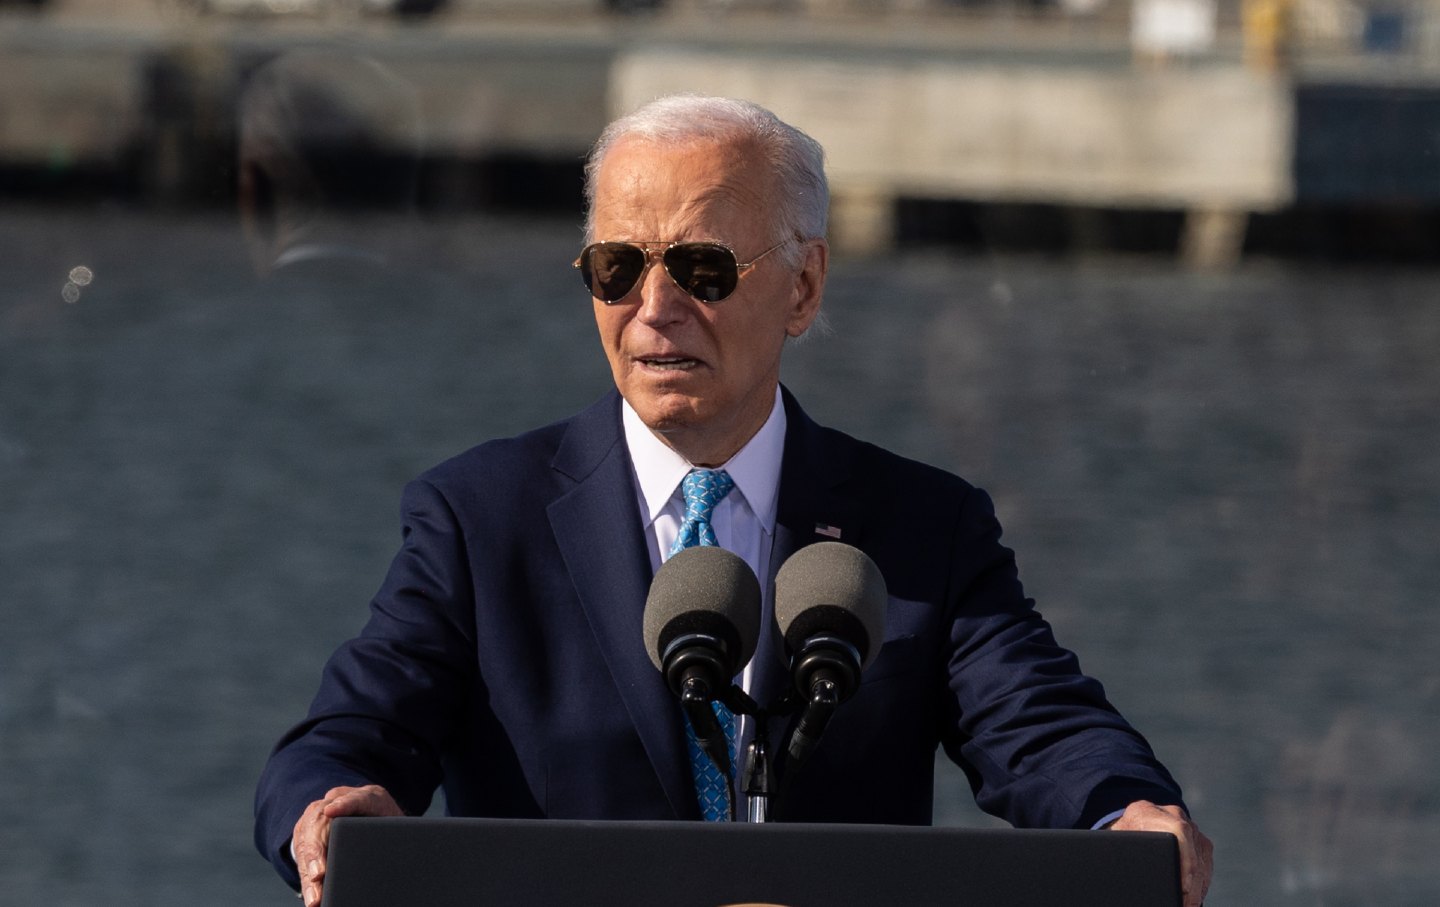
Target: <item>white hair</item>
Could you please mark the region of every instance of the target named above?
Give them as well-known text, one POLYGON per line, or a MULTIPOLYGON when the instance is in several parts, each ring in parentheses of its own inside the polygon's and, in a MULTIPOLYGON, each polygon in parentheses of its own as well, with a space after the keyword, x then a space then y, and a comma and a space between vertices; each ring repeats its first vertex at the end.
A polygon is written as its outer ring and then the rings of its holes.
MULTIPOLYGON (((768 110, 750 101, 688 94, 663 96, 612 122, 603 132, 591 150, 585 169, 586 239, 592 242, 597 175, 607 153, 622 139, 634 137, 652 141, 682 143, 695 141, 752 142, 776 176, 780 191, 775 199, 773 218, 786 238, 815 239, 825 237, 829 204, 829 191, 824 169, 824 152, 820 144, 800 130, 784 122, 768 110)), ((798 250, 790 246, 780 251, 793 264, 797 263, 798 250)))

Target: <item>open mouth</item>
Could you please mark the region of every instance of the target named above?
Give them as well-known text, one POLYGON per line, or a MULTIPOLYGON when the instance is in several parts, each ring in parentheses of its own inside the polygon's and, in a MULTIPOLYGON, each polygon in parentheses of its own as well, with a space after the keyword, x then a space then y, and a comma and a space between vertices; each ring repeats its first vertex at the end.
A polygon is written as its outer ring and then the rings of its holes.
POLYGON ((699 360, 685 357, 642 357, 639 361, 649 368, 662 371, 687 371, 700 366, 699 360))

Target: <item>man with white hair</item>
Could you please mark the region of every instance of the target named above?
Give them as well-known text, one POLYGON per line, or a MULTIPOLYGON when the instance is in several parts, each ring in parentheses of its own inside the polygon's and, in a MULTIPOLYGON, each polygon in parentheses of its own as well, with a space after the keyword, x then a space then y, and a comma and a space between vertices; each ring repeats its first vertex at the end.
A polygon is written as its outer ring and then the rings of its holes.
MULTIPOLYGON (((1020 827, 1148 829, 1172 832, 1179 839, 1186 905, 1199 905, 1210 880, 1211 844, 1187 817, 1178 786, 1026 599, 987 495, 961 479, 814 424, 778 380, 784 346, 810 329, 819 315, 828 262, 823 152, 812 139, 752 103, 686 96, 661 99, 609 126, 587 165, 587 245, 577 258, 617 389, 572 419, 513 438, 484 444, 428 472, 405 489, 405 540, 360 637, 343 645, 328 665, 309 717, 281 740, 260 783, 256 843, 312 905, 319 901, 330 821, 339 816, 421 814, 440 785, 450 815, 595 819, 711 819, 707 766, 690 755, 692 730, 641 641, 642 614, 650 581, 663 561, 691 543, 718 544, 742 557, 761 581, 763 621, 771 620, 775 573, 790 555, 812 542, 837 538, 871 557, 888 586, 884 645, 786 795, 785 817, 797 821, 927 824, 932 817, 934 751, 940 746, 967 772, 980 806, 1020 827)), ((791 682, 776 642, 767 634, 743 677, 748 691, 764 704, 791 682)), ((721 802, 744 795, 722 779, 721 802)))

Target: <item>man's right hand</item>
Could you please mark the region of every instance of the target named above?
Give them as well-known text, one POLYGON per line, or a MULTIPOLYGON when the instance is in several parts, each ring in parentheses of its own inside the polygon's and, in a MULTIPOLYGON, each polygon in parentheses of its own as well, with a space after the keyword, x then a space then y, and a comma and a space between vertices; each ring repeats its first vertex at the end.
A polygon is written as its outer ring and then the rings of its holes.
POLYGON ((332 789, 321 799, 311 803, 297 822, 292 836, 292 851, 299 873, 304 907, 318 907, 321 900, 331 823, 333 819, 345 816, 369 816, 373 817, 402 816, 403 812, 386 790, 378 785, 368 785, 364 787, 340 787, 332 789))

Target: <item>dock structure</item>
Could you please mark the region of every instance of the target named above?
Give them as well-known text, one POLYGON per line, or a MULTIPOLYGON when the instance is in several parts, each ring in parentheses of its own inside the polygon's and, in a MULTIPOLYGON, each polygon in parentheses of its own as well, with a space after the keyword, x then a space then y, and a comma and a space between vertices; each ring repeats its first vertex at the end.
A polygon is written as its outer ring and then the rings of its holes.
POLYGON ((1255 64, 1239 50, 1164 66, 1136 56, 1122 34, 1059 36, 1007 26, 966 27, 953 17, 930 18, 704 15, 702 0, 678 0, 665 16, 603 15, 593 0, 543 0, 506 15, 438 15, 413 23, 371 17, 345 20, 158 14, 155 3, 133 21, 47 14, 0 17, 0 164, 61 171, 84 165, 135 169, 134 179, 161 198, 193 195, 233 147, 234 104, 248 71, 288 49, 330 46, 371 57, 414 85, 426 122, 426 155, 445 161, 482 161, 497 156, 578 161, 608 119, 662 93, 691 91, 751 98, 815 135, 827 149, 833 188, 832 240, 849 250, 881 251, 896 242, 896 199, 912 198, 1186 212, 1179 254, 1192 265, 1224 266, 1239 257, 1248 214, 1281 210, 1297 199, 1297 161, 1305 163, 1311 185, 1326 160, 1297 147, 1297 75, 1289 68, 1255 64))
POLYGON ((1178 209, 1188 213, 1184 254, 1196 265, 1219 265, 1235 259, 1246 213, 1276 211, 1294 198, 1290 170, 1292 118, 1288 84, 1275 74, 1239 67, 1204 67, 1151 71, 1125 66, 1014 65, 942 56, 837 60, 823 56, 767 51, 704 53, 690 47, 624 50, 612 69, 612 108, 628 109, 652 96, 656 86, 749 98, 775 109, 826 146, 833 190, 832 221, 835 241, 853 250, 882 250, 894 244, 894 200, 901 196, 1086 206, 1178 209))

